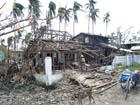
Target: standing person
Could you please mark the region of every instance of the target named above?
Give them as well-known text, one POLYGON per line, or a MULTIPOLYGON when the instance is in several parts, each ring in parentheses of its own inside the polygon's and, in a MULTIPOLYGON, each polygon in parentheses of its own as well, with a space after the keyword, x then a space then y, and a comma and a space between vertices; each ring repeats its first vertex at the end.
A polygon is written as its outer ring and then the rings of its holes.
POLYGON ((85 59, 83 55, 81 55, 81 69, 82 71, 86 71, 86 63, 85 59))

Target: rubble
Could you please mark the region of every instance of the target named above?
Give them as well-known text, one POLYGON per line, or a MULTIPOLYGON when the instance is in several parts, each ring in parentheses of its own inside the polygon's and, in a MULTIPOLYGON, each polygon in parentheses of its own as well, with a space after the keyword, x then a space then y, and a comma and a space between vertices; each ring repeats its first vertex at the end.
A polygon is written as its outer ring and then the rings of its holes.
MULTIPOLYGON (((0 82, 1 83, 0 92, 0 104, 3 105, 19 105, 17 104, 24 105, 66 105, 78 105, 79 101, 78 102, 78 97, 75 97, 75 93, 80 94, 79 92, 83 91, 82 90, 80 86, 78 84, 71 80, 72 78, 79 82, 79 81, 83 88, 87 88, 87 89, 91 87, 93 91, 92 93, 91 91, 93 97, 95 97, 94 90, 98 88, 105 88, 100 92, 102 92, 116 83, 115 79, 110 75, 105 75, 93 72, 84 72, 78 71, 66 70, 65 72, 59 71, 65 75, 63 80, 54 85, 50 87, 47 87, 43 85, 41 85, 34 81, 29 81, 25 83, 27 84, 17 85, 18 86, 14 85, 11 86, 10 84, 6 85, 2 85, 2 82, 0 82), (76 79, 76 76, 82 76, 80 77, 76 79), (2 87, 3 86, 5 87, 2 87)), ((87 104, 89 103, 87 96, 86 96, 83 102, 87 104)), ((84 91, 82 92, 87 92, 85 91, 84 91)), ((96 103, 96 100, 95 101, 96 103)))

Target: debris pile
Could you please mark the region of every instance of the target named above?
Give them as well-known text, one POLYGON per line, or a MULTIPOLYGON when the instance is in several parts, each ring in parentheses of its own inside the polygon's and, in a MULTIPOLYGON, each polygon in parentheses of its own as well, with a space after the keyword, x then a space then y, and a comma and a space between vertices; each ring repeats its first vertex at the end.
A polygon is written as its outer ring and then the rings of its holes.
MULTIPOLYGON (((26 82, 28 84, 16 85, 11 86, 9 83, 9 86, 3 85, 1 83, 0 96, 0 104, 2 105, 6 104, 8 105, 12 104, 19 105, 17 104, 28 105, 69 105, 73 105, 71 104, 77 105, 82 102, 87 104, 89 103, 89 98, 92 98, 89 93, 88 95, 85 90, 89 90, 92 89, 90 93, 92 94, 93 98, 94 98, 97 93, 105 90, 105 89, 110 87, 111 86, 115 85, 116 82, 114 78, 110 75, 105 75, 93 72, 82 72, 78 71, 66 70, 65 72, 59 71, 60 72, 65 74, 65 78, 60 82, 50 87, 47 87, 43 85, 39 85, 37 82, 33 81, 28 81, 28 83, 26 82), (80 95, 81 93, 86 95, 83 97, 82 95, 82 100, 79 100, 79 97, 77 97, 78 93, 80 95), (98 92, 95 91, 95 89, 98 91, 98 92), (80 83, 80 87, 79 85, 80 83)), ((92 100, 91 103, 94 103, 94 100, 92 100)))

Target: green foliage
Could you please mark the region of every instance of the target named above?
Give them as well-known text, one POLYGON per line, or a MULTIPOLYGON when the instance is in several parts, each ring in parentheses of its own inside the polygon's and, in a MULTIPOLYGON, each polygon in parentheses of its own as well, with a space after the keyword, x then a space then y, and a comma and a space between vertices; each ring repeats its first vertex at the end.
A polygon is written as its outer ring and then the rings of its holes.
POLYGON ((64 18, 65 8, 61 7, 58 9, 58 13, 60 24, 64 18))
POLYGON ((110 15, 108 11, 104 16, 103 20, 106 24, 107 23, 111 20, 109 18, 110 16, 110 15))
POLYGON ((3 61, 0 61, 0 65, 1 64, 5 63, 5 59, 6 60, 8 56, 8 52, 6 48, 6 46, 1 45, 0 48, 0 50, 4 52, 5 56, 5 57, 3 61))
POLYGON ((15 19, 16 18, 22 16, 23 16, 23 12, 24 6, 23 5, 18 3, 14 3, 13 5, 13 9, 11 13, 15 19))
POLYGON ((72 10, 73 10, 74 20, 74 21, 78 23, 77 11, 81 10, 82 5, 76 1, 75 0, 72 10))
POLYGON ((118 67, 124 65, 122 63, 118 63, 116 66, 118 67))
POLYGON ((50 1, 49 6, 48 18, 49 17, 51 17, 55 16, 56 12, 55 13, 56 8, 56 4, 54 2, 50 1))
POLYGON ((119 62, 116 66, 116 68, 123 68, 123 69, 127 66, 125 64, 120 62, 120 64, 119 62))
POLYGON ((96 22, 96 18, 100 17, 96 14, 99 12, 99 9, 94 9, 96 8, 92 9, 91 8, 90 17, 95 24, 96 22))
POLYGON ((85 6, 86 6, 86 9, 94 9, 95 7, 95 5, 97 2, 93 0, 89 0, 89 4, 88 2, 85 6))
POLYGON ((136 67, 140 66, 140 64, 137 62, 133 62, 133 66, 137 66, 136 67))
POLYGON ((32 35, 32 33, 27 33, 25 37, 22 41, 22 43, 28 44, 32 35))
POLYGON ((29 0, 30 5, 29 6, 29 11, 30 15, 32 12, 38 19, 40 17, 41 9, 40 11, 41 4, 40 6, 40 1, 38 0, 29 0))
POLYGON ((128 67, 129 70, 133 72, 135 70, 140 70, 140 65, 136 66, 132 66, 128 67))
POLYGON ((65 7, 64 14, 64 18, 65 22, 69 22, 70 20, 71 15, 70 14, 72 9, 70 8, 65 7))

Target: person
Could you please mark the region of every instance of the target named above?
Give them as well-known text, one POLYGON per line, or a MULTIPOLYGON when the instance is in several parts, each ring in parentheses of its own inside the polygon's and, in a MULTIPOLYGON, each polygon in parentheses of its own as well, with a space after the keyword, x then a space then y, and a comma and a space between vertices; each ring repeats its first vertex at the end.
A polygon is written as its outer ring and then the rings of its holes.
POLYGON ((37 64, 35 67, 36 72, 39 73, 40 73, 40 67, 38 63, 37 64))
POLYGON ((41 74, 45 74, 45 72, 44 65, 42 64, 40 64, 40 72, 41 74))
POLYGON ((140 71, 138 70, 134 70, 134 73, 136 76, 135 88, 137 89, 137 85, 140 81, 140 71))
POLYGON ((81 69, 84 71, 86 71, 86 63, 85 59, 83 55, 81 55, 81 69))

